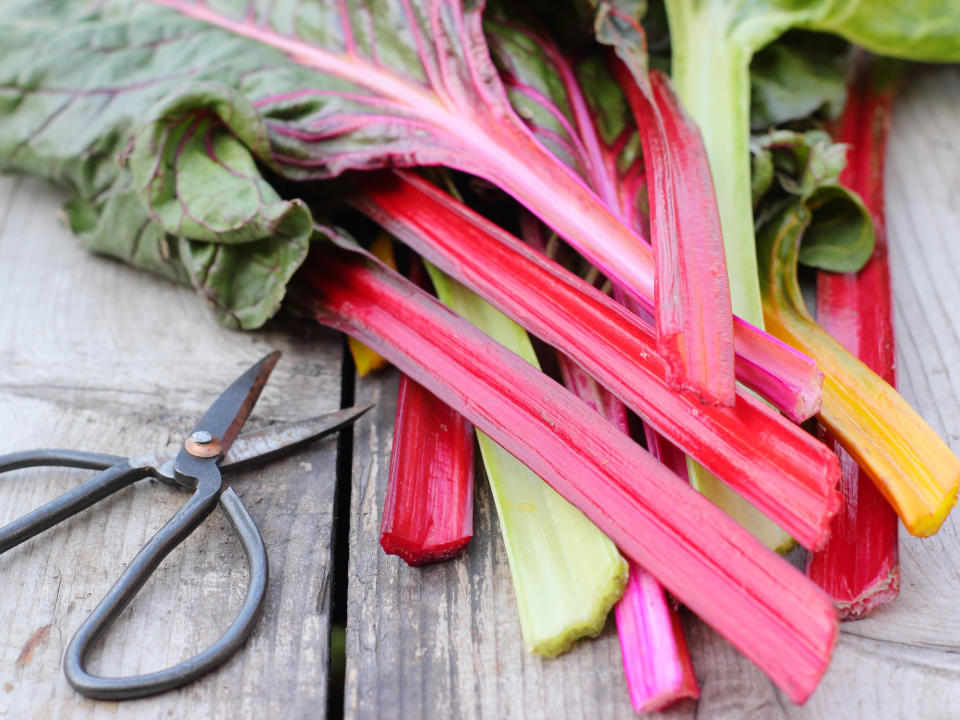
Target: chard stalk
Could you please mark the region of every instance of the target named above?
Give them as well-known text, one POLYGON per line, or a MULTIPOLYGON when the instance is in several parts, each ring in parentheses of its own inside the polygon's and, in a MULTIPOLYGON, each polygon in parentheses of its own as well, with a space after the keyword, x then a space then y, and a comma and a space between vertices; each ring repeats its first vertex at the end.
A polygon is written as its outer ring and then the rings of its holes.
MULTIPOLYGON (((895 350, 891 290, 884 211, 883 174, 885 148, 890 125, 894 83, 883 77, 883 66, 863 63, 858 68, 858 76, 848 89, 846 105, 839 124, 838 141, 849 144, 847 165, 840 177, 841 183, 861 196, 872 217, 875 235, 874 254, 860 272, 843 274, 818 271, 817 294, 817 321, 829 334, 892 386, 896 387, 895 350)), ((833 445, 841 460, 844 507, 833 520, 831 538, 823 551, 809 555, 806 573, 833 598, 843 619, 857 619, 897 597, 900 583, 897 515, 863 471, 821 422, 820 433, 833 445)))
POLYGON ((714 388, 712 400, 732 404, 734 393, 734 362, 733 329, 723 243, 709 167, 698 131, 683 111, 666 78, 661 73, 651 72, 643 85, 633 82, 628 70, 620 65, 619 79, 635 116, 642 141, 650 207, 649 222, 656 266, 654 314, 659 348, 672 366, 684 368, 686 375, 675 379, 680 387, 692 379, 694 388, 714 388), (702 308, 712 308, 709 314, 702 308))
POLYGON ((815 358, 825 374, 820 421, 870 477, 880 492, 893 507, 909 532, 920 537, 935 533, 955 503, 960 475, 960 462, 938 436, 894 389, 817 325, 806 309, 797 280, 797 262, 802 236, 811 219, 811 212, 801 201, 785 208, 765 226, 758 240, 758 246, 766 324, 772 333, 815 358))
POLYGON ((753 52, 729 34, 738 3, 721 0, 666 0, 669 19, 672 57, 671 78, 685 109, 699 126, 709 158, 720 216, 733 312, 741 318, 762 329, 763 317, 754 237, 749 142, 749 110, 750 90, 749 65, 753 52))
POLYGON ((659 355, 653 331, 634 315, 596 289, 423 180, 410 175, 368 174, 364 179, 364 192, 351 201, 395 236, 529 330, 569 356, 657 430, 779 523, 808 548, 817 548, 825 541, 828 522, 841 503, 836 488, 839 472, 835 455, 753 396, 738 389, 734 408, 703 403, 692 393, 675 393, 669 383, 667 362, 659 355), (764 452, 756 452, 757 437, 763 437, 764 452))
MULTIPOLYGON (((532 652, 552 658, 566 651, 576 639, 596 636, 603 628, 609 611, 621 596, 627 581, 627 565, 612 542, 590 521, 533 472, 479 429, 477 436, 499 520, 512 577, 525 644, 532 652)), ((539 363, 528 335, 522 328, 475 294, 430 264, 425 263, 440 301, 488 335, 539 370, 539 363)))
MULTIPOLYGON (((383 357, 353 338, 348 336, 347 342, 358 376, 363 377, 370 373, 385 368, 388 363, 383 357)), ((386 233, 379 233, 374 239, 369 249, 372 254, 383 262, 389 267, 396 269, 392 238, 386 233)))
POLYGON ((838 633, 835 610, 824 593, 789 564, 772 553, 583 402, 403 278, 370 260, 316 242, 300 278, 309 285, 309 294, 298 302, 310 308, 318 321, 358 337, 475 424, 581 510, 633 561, 647 569, 664 587, 749 657, 796 703, 805 701, 826 669, 838 633))
POLYGON ((380 545, 386 553, 397 555, 413 567, 456 557, 473 536, 473 497, 474 473, 472 428, 469 422, 420 385, 404 375, 400 379, 389 475, 380 529, 380 545))
MULTIPOLYGON (((658 582, 637 564, 630 563, 628 581, 623 596, 616 605, 615 613, 625 675, 632 705, 638 714, 660 710, 680 698, 699 698, 699 690, 677 605, 669 600, 658 582)), ((623 404, 561 352, 557 354, 564 385, 622 432, 629 435, 627 412, 623 404)), ((651 454, 668 467, 671 458, 660 455, 662 449, 672 449, 674 459, 680 459, 680 468, 685 473, 684 455, 654 432, 649 430, 647 438, 651 454), (655 440, 655 445, 649 445, 652 436, 655 440)))
MULTIPOLYGON (((682 165, 673 171, 683 171, 687 176, 706 175, 697 182, 688 181, 680 187, 688 191, 681 208, 676 209, 677 218, 702 225, 694 235, 699 243, 703 239, 711 240, 721 247, 727 258, 727 268, 718 262, 716 270, 729 273, 731 305, 740 318, 755 323, 762 329, 762 316, 758 313, 759 301, 752 225, 748 237, 750 253, 745 255, 733 250, 738 247, 737 228, 733 230, 733 240, 728 239, 727 223, 721 238, 721 220, 716 217, 718 204, 714 200, 714 185, 722 208, 746 198, 748 210, 752 211, 749 191, 744 195, 739 187, 711 182, 710 167, 705 159, 701 136, 684 113, 665 80, 657 73, 650 73, 649 89, 645 92, 641 84, 644 80, 636 78, 625 65, 617 62, 617 76, 645 138, 644 149, 654 145, 650 128, 659 120, 673 131, 669 134, 676 146, 673 152, 685 156, 682 165), (730 268, 730 257, 735 257, 738 264, 730 268), (733 277, 742 281, 734 284, 733 277)), ((752 504, 692 458, 688 458, 686 474, 695 488, 709 498, 771 549, 783 553, 793 547, 793 538, 752 504)), ((701 126, 702 132, 715 132, 724 123, 710 123, 708 128, 701 126)), ((656 227, 656 203, 651 203, 651 229, 656 227)), ((657 192, 655 172, 651 178, 651 194, 657 192)), ((725 146, 722 152, 729 153, 729 147, 725 146)), ((742 147, 748 147, 746 137, 742 147)), ((660 224, 664 223, 661 211, 660 224)))
POLYGON ((699 698, 700 692, 687 645, 678 606, 668 598, 655 578, 631 562, 629 580, 623 598, 616 607, 617 628, 631 703, 638 714, 655 712, 683 698, 699 698))

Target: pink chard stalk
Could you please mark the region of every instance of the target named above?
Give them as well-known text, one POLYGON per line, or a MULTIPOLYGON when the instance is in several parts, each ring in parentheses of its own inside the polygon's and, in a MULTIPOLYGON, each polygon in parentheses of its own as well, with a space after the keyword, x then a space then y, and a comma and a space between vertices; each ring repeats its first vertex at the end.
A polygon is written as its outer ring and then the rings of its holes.
MULTIPOLYGON (((660 584, 648 573, 635 563, 630 563, 628 580, 623 596, 614 609, 624 670, 632 705, 638 714, 657 711, 682 698, 699 698, 699 690, 677 604, 669 600, 660 584)), ((630 434, 626 407, 561 352, 557 354, 564 385, 623 433, 630 434)), ((681 466, 685 476, 685 457, 680 452, 681 466)), ((652 455, 663 462, 656 449, 650 448, 652 455)))
POLYGON ((632 561, 647 569, 662 585, 753 660, 796 702, 803 702, 824 674, 837 634, 836 614, 828 598, 798 571, 766 548, 573 394, 457 316, 403 278, 372 260, 318 245, 301 275, 310 288, 306 301, 319 321, 358 338, 427 388, 533 470, 595 523, 632 561))

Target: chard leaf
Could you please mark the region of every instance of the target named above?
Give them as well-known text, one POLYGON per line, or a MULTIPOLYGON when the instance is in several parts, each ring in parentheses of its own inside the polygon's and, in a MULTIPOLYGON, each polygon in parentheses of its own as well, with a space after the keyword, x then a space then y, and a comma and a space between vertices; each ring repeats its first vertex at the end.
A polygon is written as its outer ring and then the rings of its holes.
POLYGON ((833 119, 839 116, 845 101, 845 67, 850 48, 846 43, 827 35, 806 33, 790 33, 754 55, 750 67, 751 127, 758 131, 814 115, 824 119, 833 119))
POLYGON ((212 305, 221 323, 238 328, 258 327, 278 310, 288 281, 306 257, 313 224, 310 212, 301 200, 285 201, 261 176, 250 150, 269 155, 265 126, 254 107, 233 89, 209 82, 200 83, 157 104, 134 134, 134 145, 129 162, 136 186, 152 219, 168 233, 188 239, 181 243, 180 255, 192 283, 212 305))
POLYGON ((301 200, 283 201, 271 185, 262 178, 250 150, 269 156, 265 127, 255 109, 237 91, 212 83, 203 83, 172 97, 155 108, 134 134, 134 146, 129 162, 136 185, 152 216, 169 232, 193 239, 224 243, 244 243, 272 236, 300 243, 311 234, 312 221, 301 200))
POLYGON ((305 256, 312 229, 311 215, 300 201, 283 201, 259 173, 248 147, 263 158, 270 155, 265 126, 254 108, 235 90, 212 80, 233 78, 238 71, 255 68, 264 57, 241 57, 241 42, 212 42, 211 30, 151 6, 115 2, 90 13, 79 3, 40 2, 10 12, 0 24, 0 114, 0 169, 43 176, 76 193, 66 208, 69 225, 91 251, 113 256, 176 282, 193 284, 212 306, 220 322, 235 328, 259 328, 279 307, 286 283, 305 256), (50 50, 36 55, 37 45, 50 50))
POLYGON ((758 232, 782 212, 784 207, 798 202, 805 206, 810 219, 803 233, 803 242, 799 251, 799 263, 836 272, 855 272, 863 266, 872 254, 875 237, 871 218, 860 196, 839 184, 839 176, 845 166, 846 145, 833 142, 823 131, 796 132, 780 130, 753 138, 754 180, 758 232))
POLYGON ((875 242, 875 234, 870 216, 860 197, 840 184, 822 186, 813 192, 805 201, 812 214, 812 220, 804 235, 798 258, 801 264, 834 272, 856 272, 864 266, 872 254, 875 242))
MULTIPOLYGON (((805 24, 812 29, 835 33, 877 54, 904 59, 931 62, 960 62, 960 5, 953 0, 913 0, 906 2, 895 0, 832 0, 813 4, 821 6, 819 11, 805 24)), ((771 4, 804 5, 796 0, 780 0, 771 4)))
POLYGON ((180 284, 190 284, 190 275, 181 257, 181 239, 168 233, 150 217, 137 194, 132 189, 132 179, 127 175, 103 202, 97 203, 79 196, 68 202, 65 208, 70 226, 86 248, 96 253, 111 256, 180 284))
POLYGON ((157 100, 212 80, 241 94, 258 113, 266 130, 269 152, 247 143, 258 160, 289 180, 329 178, 349 169, 430 164, 445 164, 483 177, 509 192, 639 301, 653 296, 653 260, 637 234, 538 141, 512 109, 489 55, 481 26, 482 1, 383 0, 374 7, 363 0, 315 3, 281 0, 268 4, 229 0, 210 3, 187 0, 112 0, 81 18, 52 0, 27 19, 14 15, 3 19, 12 50, 0 42, 0 58, 10 102, 6 108, 26 125, 10 124, 9 142, 0 141, 5 167, 59 179, 89 198, 107 189, 116 177, 115 169, 89 183, 90 171, 61 172, 57 162, 73 163, 94 143, 109 138, 93 168, 101 173, 127 145, 131 128, 157 100), (89 117, 94 121, 84 127, 88 142, 60 138, 89 117), (34 65, 32 47, 56 47, 52 57, 34 65), (25 98, 43 107, 18 114, 25 98), (21 67, 31 67, 30 77, 22 77, 21 67))

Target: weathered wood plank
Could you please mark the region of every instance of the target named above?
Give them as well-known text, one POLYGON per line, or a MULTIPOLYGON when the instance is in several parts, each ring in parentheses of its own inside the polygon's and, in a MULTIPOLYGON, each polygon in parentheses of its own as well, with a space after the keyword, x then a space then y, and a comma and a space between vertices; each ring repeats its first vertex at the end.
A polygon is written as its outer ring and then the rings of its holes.
MULTIPOLYGON (((285 352, 248 426, 311 416, 339 406, 341 342, 332 333, 277 326, 262 332, 241 334, 219 328, 194 294, 109 260, 94 257, 77 247, 55 217, 61 197, 35 182, 0 177, 0 452, 57 445, 126 455, 176 445, 217 393, 247 366, 274 347, 285 352)), ((326 706, 329 625, 330 549, 336 453, 335 439, 326 440, 287 459, 230 478, 264 536, 270 563, 270 583, 263 613, 248 644, 222 669, 181 690, 122 704, 85 700, 69 687, 60 668, 61 656, 73 633, 143 543, 182 505, 188 495, 148 482, 139 483, 0 557, 0 718, 209 717, 319 717, 326 706)), ((201 651, 225 629, 242 601, 247 574, 244 555, 221 514, 216 511, 200 530, 165 561, 93 658, 92 669, 111 675, 157 670, 201 651)), ((86 471, 36 469, 0 475, 0 523, 8 522, 87 477, 86 471)))
MULTIPOLYGON (((464 556, 446 565, 414 570, 379 551, 377 536, 390 448, 396 388, 393 374, 357 383, 358 399, 378 401, 377 415, 359 424, 354 447, 347 650, 346 717, 356 719, 427 717, 498 718, 621 718, 632 716, 623 683, 618 644, 610 626, 598 640, 584 643, 557 661, 543 661, 523 651, 505 557, 485 483, 479 481, 474 540, 464 556)), ((904 535, 902 554, 903 588, 899 600, 867 620, 845 625, 831 668, 808 704, 796 708, 753 666, 700 621, 688 617, 687 629, 703 696, 698 705, 688 701, 666 713, 666 717, 755 718, 900 717, 953 718, 960 716, 960 625, 953 621, 960 584, 956 559, 960 546, 960 522, 956 513, 937 536, 923 541, 904 535)), ((906 85, 894 119, 887 177, 888 215, 899 349, 898 370, 904 395, 955 449, 960 451, 960 319, 953 310, 960 305, 960 206, 955 199, 960 173, 960 70, 943 68, 917 71, 906 85)))

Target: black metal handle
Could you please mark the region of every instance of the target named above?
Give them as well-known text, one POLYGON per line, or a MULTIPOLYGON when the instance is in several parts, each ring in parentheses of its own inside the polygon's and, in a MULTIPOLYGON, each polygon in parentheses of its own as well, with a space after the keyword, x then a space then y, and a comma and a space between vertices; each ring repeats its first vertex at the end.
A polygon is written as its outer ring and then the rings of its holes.
POLYGON ((243 605, 229 628, 213 645, 197 655, 168 669, 138 676, 118 677, 102 677, 91 675, 84 667, 88 653, 114 622, 164 558, 197 527, 212 510, 217 500, 219 485, 219 477, 215 488, 202 479, 190 500, 150 541, 137 555, 105 597, 76 633, 67 649, 64 659, 64 671, 71 685, 84 696, 102 699, 119 699, 140 697, 166 691, 193 681, 226 661, 244 642, 255 624, 265 594, 268 572, 266 551, 260 534, 248 512, 232 489, 228 489, 219 494, 220 503, 242 543, 249 565, 249 582, 243 605))
POLYGON ((103 467, 105 460, 120 460, 108 468, 42 506, 0 528, 0 554, 10 549, 92 505, 111 494, 151 474, 150 468, 132 467, 126 460, 110 456, 70 451, 51 451, 46 450, 0 456, 0 471, 40 465, 51 465, 93 468, 103 467))
POLYGON ((0 473, 24 468, 42 466, 58 466, 85 469, 104 470, 111 466, 122 462, 127 458, 108 454, 71 450, 46 448, 0 455, 0 473))

